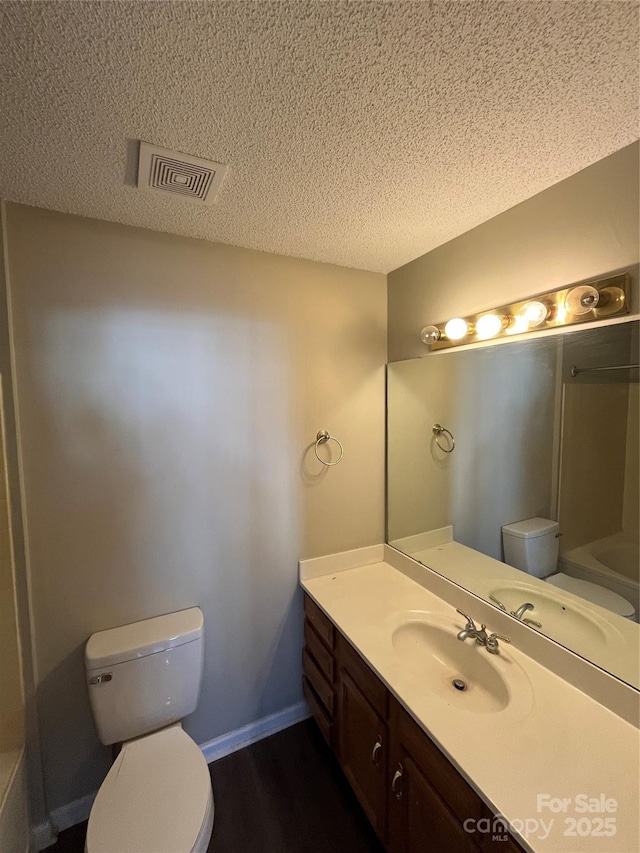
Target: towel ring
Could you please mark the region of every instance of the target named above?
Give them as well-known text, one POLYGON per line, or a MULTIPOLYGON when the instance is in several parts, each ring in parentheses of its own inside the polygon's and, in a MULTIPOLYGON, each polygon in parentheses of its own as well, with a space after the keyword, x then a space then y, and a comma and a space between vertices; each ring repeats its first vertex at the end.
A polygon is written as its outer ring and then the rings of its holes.
POLYGON ((432 426, 432 433, 436 436, 435 441, 439 449, 445 453, 451 453, 455 448, 455 439, 450 431, 437 423, 432 426), (440 443, 439 438, 442 434, 446 434, 449 447, 445 447, 440 443))
POLYGON ((315 445, 315 455, 319 462, 327 467, 331 467, 337 465, 342 460, 344 453, 343 447, 340 441, 333 436, 331 436, 327 430, 321 430, 317 433, 315 445), (318 453, 318 446, 332 440, 340 447, 340 454, 337 460, 330 462, 323 460, 318 453))

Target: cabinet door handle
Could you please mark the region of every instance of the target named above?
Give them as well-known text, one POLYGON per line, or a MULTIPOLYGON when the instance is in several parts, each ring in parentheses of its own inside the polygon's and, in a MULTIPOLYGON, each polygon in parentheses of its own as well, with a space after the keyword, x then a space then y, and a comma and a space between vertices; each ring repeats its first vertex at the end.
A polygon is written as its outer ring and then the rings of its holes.
POLYGON ((382 739, 379 735, 373 749, 371 759, 374 765, 378 767, 378 754, 382 747, 382 739))
POLYGON ((400 763, 393 777, 391 785, 391 790, 398 800, 402 799, 402 787, 398 783, 402 780, 403 774, 403 768, 400 763))

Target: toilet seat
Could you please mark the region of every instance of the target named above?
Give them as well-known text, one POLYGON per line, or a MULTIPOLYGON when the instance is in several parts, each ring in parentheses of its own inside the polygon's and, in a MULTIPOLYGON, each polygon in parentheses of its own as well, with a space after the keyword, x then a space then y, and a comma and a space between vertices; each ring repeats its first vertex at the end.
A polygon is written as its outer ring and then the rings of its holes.
POLYGON ((635 609, 632 604, 623 597, 612 591, 589 581, 578 579, 563 573, 557 573, 545 578, 546 582, 556 587, 574 594, 618 615, 628 618, 635 616, 635 609))
POLYGON ((85 849, 86 853, 205 853, 212 832, 214 807, 210 776, 204 756, 193 740, 176 724, 154 733, 126 742, 100 788, 90 814, 85 849))

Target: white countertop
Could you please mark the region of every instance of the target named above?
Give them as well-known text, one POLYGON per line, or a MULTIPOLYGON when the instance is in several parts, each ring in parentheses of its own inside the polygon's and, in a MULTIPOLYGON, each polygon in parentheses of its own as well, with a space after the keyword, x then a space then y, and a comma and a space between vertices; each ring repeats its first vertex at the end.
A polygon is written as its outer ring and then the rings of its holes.
POLYGON ((302 586, 359 652, 390 690, 493 810, 505 816, 519 832, 525 846, 538 853, 635 853, 640 850, 639 814, 640 738, 636 728, 511 645, 504 646, 494 662, 502 668, 513 697, 504 710, 479 714, 450 704, 430 691, 427 683, 397 653, 391 641, 393 630, 409 611, 423 611, 455 631, 464 627, 464 620, 446 602, 387 563, 377 562, 348 569, 340 555, 315 561, 326 574, 301 580, 302 586), (579 795, 616 800, 616 811, 579 811, 579 795), (547 805, 538 809, 538 796, 569 798, 564 812, 552 812, 547 805), (599 819, 614 818, 615 836, 596 836, 595 831, 610 832, 599 819), (567 835, 577 819, 577 831, 589 835, 567 835), (518 676, 510 680, 509 665, 518 676))

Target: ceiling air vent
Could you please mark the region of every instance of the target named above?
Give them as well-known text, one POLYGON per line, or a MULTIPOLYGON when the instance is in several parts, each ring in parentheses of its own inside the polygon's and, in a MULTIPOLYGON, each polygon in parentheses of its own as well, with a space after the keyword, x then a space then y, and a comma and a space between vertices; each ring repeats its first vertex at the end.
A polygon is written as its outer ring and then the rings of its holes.
POLYGON ((212 203, 223 179, 227 166, 178 152, 159 148, 144 142, 140 142, 138 177, 138 188, 154 192, 169 192, 205 204, 212 203))

